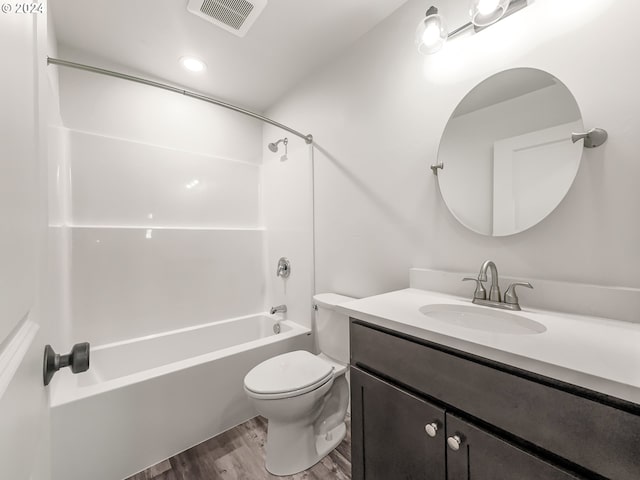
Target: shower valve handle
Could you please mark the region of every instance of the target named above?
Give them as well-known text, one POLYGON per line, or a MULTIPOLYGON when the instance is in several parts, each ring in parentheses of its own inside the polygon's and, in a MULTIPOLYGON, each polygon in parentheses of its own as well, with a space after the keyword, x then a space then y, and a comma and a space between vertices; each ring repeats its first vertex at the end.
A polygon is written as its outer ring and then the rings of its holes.
POLYGON ((287 258, 283 257, 279 259, 276 273, 277 277, 288 278, 290 274, 291 270, 291 266, 290 262, 287 258))

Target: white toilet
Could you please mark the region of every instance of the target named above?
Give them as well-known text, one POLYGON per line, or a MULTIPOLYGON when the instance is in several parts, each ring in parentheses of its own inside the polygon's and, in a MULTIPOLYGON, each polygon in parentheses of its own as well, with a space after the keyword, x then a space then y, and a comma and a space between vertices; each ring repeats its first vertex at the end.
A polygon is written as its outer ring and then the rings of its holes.
POLYGON ((277 476, 291 475, 307 469, 319 461, 338 445, 346 435, 345 418, 349 403, 349 386, 345 375, 349 358, 349 318, 335 311, 335 305, 354 299, 336 294, 320 294, 313 297, 318 308, 316 314, 316 329, 320 355, 314 355, 305 351, 294 351, 271 358, 254 367, 244 378, 244 388, 259 414, 268 419, 268 431, 266 449, 266 470, 277 476))

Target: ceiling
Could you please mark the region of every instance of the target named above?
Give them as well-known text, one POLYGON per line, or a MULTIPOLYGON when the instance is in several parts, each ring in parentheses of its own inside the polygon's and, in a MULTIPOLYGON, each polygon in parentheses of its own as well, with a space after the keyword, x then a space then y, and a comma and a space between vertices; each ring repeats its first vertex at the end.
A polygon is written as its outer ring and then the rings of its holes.
POLYGON ((49 3, 60 56, 66 60, 76 61, 148 77, 207 94, 261 112, 275 102, 295 85, 360 37, 403 4, 407 0, 269 0, 266 7, 244 38, 238 37, 188 12, 186 0, 56 0, 49 3), (204 72, 194 73, 184 70, 179 63, 179 58, 188 55, 202 58, 208 67, 204 72))

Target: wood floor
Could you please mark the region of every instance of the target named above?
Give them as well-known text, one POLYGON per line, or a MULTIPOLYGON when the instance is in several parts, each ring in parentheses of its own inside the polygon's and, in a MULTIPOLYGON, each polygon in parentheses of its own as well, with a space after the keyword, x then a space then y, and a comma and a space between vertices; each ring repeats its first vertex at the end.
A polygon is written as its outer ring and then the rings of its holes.
POLYGON ((257 417, 220 435, 200 444, 127 479, 132 480, 259 480, 266 479, 303 480, 351 480, 351 448, 350 425, 347 421, 347 437, 338 447, 320 462, 308 470, 292 476, 278 477, 269 474, 264 467, 267 421, 261 417, 257 417))

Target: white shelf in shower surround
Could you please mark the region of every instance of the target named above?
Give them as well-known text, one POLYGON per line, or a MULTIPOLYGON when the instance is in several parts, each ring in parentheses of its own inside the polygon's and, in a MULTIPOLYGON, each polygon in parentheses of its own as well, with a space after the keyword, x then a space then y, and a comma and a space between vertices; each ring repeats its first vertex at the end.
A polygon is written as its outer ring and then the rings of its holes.
POLYGON ((217 154, 213 154, 201 151, 177 148, 175 147, 149 142, 112 135, 79 129, 75 128, 55 127, 59 130, 66 132, 98 137, 118 141, 132 143, 148 147, 157 148, 191 155, 195 155, 223 161, 245 164, 259 168, 261 166, 262 156, 257 156, 255 161, 239 159, 217 154))

